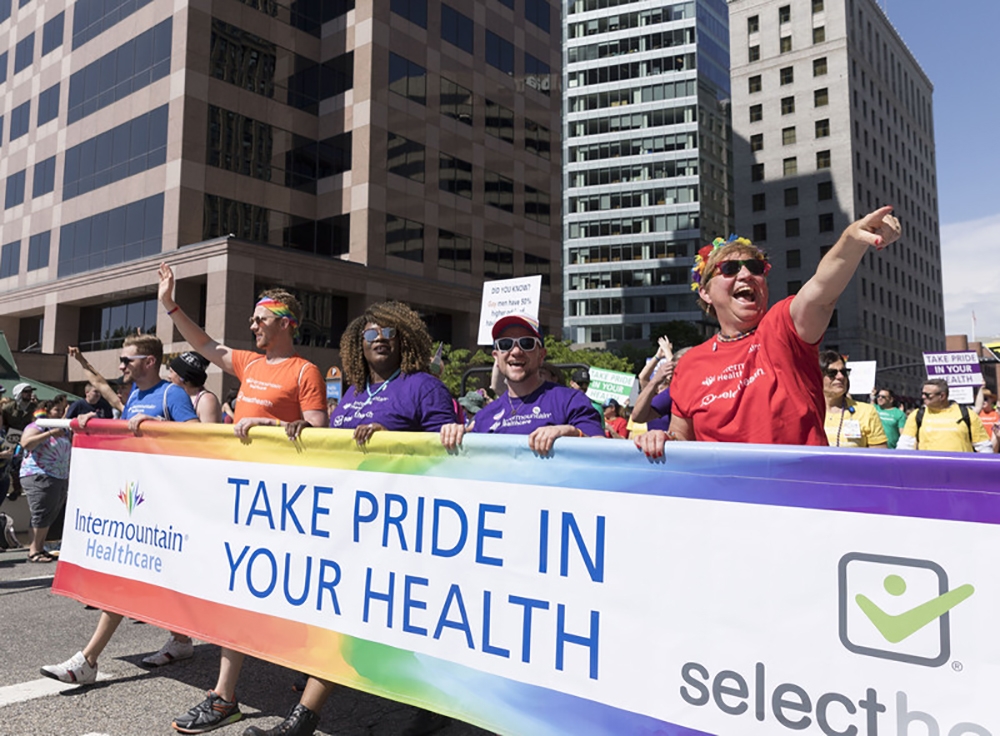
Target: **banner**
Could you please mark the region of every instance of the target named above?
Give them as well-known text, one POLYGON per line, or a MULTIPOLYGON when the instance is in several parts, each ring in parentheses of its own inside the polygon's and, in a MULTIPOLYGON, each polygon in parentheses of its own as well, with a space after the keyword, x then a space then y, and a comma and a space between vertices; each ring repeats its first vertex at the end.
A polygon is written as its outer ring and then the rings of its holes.
POLYGON ((141 438, 124 432, 122 422, 94 421, 75 436, 63 545, 53 589, 61 594, 359 689, 450 715, 500 734, 598 736, 672 734, 1000 734, 993 705, 1000 668, 1000 639, 994 634, 1000 594, 995 567, 1000 555, 1000 507, 994 458, 971 455, 670 442, 664 459, 652 462, 627 442, 562 437, 546 459, 529 452, 524 437, 467 436, 459 453, 447 454, 435 435, 377 432, 366 449, 357 448, 349 431, 306 430, 303 442, 290 443, 279 428, 254 428, 246 442, 221 425, 145 424, 141 438))

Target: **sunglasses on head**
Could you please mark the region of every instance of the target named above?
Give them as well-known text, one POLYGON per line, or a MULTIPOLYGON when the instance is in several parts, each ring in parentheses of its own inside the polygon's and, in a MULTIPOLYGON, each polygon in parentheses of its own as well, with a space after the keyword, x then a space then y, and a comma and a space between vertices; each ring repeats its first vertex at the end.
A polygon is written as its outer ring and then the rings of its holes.
POLYGON ((722 276, 729 277, 733 277, 737 275, 743 267, 746 267, 750 274, 757 276, 765 275, 770 270, 770 264, 766 261, 754 258, 752 259, 730 260, 720 262, 717 266, 717 270, 722 276))
POLYGON ((363 331, 362 335, 365 341, 369 343, 372 343, 380 337, 389 340, 395 337, 397 333, 396 328, 392 327, 384 327, 380 328, 370 328, 363 331))
POLYGON ((143 355, 137 355, 133 356, 120 356, 119 360, 119 364, 127 364, 132 362, 138 360, 144 359, 153 356, 143 355))
POLYGON ((823 373, 826 377, 832 380, 836 378, 838 374, 842 374, 846 377, 849 377, 851 370, 852 369, 844 367, 846 368, 836 369, 829 368, 824 370, 823 373))
POLYGON ((529 336, 522 336, 524 337, 514 338, 506 337, 495 340, 494 345, 495 349, 501 352, 508 352, 512 350, 515 344, 523 351, 528 352, 535 350, 541 345, 541 341, 537 337, 529 336))

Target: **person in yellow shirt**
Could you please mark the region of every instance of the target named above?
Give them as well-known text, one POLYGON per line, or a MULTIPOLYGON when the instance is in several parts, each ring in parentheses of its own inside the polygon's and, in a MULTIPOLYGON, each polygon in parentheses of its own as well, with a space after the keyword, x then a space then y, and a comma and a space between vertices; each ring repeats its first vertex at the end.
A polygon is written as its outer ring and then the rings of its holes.
POLYGON ((910 414, 899 439, 897 449, 958 452, 970 452, 991 453, 995 450, 978 414, 949 400, 947 383, 942 379, 933 379, 924 383, 921 394, 924 406, 910 414))
POLYGON ((856 402, 848 394, 850 384, 849 380, 850 368, 846 367, 843 357, 837 351, 825 350, 820 353, 820 365, 823 378, 823 386, 826 408, 824 427, 830 446, 843 447, 856 447, 887 448, 887 439, 881 421, 875 408, 869 404, 856 402))

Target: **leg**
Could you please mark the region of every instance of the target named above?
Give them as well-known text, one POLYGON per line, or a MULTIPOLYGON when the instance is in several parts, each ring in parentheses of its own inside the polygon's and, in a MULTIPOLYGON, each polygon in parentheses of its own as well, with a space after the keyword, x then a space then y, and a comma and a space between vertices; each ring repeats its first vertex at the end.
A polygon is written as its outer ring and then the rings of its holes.
POLYGON ((96 667, 98 658, 105 648, 124 617, 118 614, 101 611, 98 624, 89 642, 83 650, 83 654, 90 665, 96 667))
POLYGON ((36 527, 32 526, 30 529, 30 538, 28 554, 30 558, 44 553, 44 543, 46 539, 49 527, 36 527))
POLYGON ((313 736, 319 721, 319 712, 334 689, 334 684, 310 676, 299 704, 294 707, 286 719, 272 729, 264 730, 254 725, 245 730, 243 736, 313 736))
POLYGON ((192 708, 185 714, 174 719, 171 725, 177 731, 187 734, 198 734, 241 720, 242 716, 235 698, 235 687, 245 658, 243 654, 223 647, 218 681, 215 689, 208 692, 208 697, 200 704, 192 708))
POLYGON ((219 677, 214 691, 225 700, 235 702, 235 688, 246 656, 240 652, 222 647, 219 677))
POLYGON ((299 703, 304 706, 314 713, 318 714, 322 708, 335 687, 333 683, 312 677, 310 677, 299 703))

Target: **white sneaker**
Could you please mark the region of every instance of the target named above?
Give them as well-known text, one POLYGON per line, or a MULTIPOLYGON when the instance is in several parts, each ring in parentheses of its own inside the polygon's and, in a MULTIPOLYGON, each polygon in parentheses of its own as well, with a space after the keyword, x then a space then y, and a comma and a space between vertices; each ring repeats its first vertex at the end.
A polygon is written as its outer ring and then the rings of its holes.
POLYGON ((169 664, 175 661, 191 658, 194 652, 192 641, 184 642, 178 641, 171 635, 159 651, 142 659, 143 664, 150 667, 157 667, 169 664))
POLYGON ((63 682, 81 685, 96 683, 98 669, 96 665, 92 666, 86 660, 82 652, 78 652, 68 660, 60 664, 43 666, 40 671, 43 675, 63 682))

